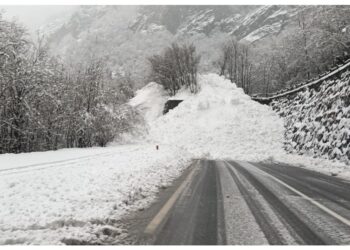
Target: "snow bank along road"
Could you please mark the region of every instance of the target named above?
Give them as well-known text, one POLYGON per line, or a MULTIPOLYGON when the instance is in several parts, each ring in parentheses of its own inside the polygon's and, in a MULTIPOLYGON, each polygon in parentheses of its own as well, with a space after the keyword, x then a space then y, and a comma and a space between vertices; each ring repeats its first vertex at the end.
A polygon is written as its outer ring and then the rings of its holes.
POLYGON ((122 145, 103 148, 79 149, 69 149, 54 151, 17 154, 4 154, 0 156, 0 244, 74 244, 101 244, 114 242, 117 237, 122 238, 126 232, 119 227, 117 220, 124 217, 126 213, 147 207, 157 194, 158 189, 171 183, 173 179, 178 177, 190 162, 185 152, 164 146, 160 150, 156 150, 153 144, 139 144, 135 145, 122 145))
POLYGON ((205 245, 218 244, 252 244, 256 245, 265 244, 310 244, 314 245, 323 244, 350 244, 350 183, 334 177, 325 175, 297 167, 261 163, 257 164, 239 161, 222 161, 198 160, 192 167, 172 194, 163 201, 160 207, 139 230, 137 238, 137 244, 201 244, 205 245))

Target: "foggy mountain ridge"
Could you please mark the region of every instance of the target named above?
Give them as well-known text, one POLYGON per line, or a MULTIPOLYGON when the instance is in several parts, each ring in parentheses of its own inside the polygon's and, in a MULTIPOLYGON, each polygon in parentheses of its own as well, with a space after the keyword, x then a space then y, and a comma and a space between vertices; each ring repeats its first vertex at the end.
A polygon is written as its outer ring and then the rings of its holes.
MULTIPOLYGON (((206 47, 218 47, 226 37, 233 36, 252 43, 267 37, 273 37, 284 29, 289 20, 303 6, 242 6, 237 5, 233 6, 79 6, 66 22, 48 23, 46 30, 53 53, 62 56, 72 63, 76 60, 93 55, 105 56, 111 69, 117 74, 130 74, 138 87, 144 85, 148 70, 147 57, 159 52, 174 41, 194 42, 198 50, 203 52, 202 59, 217 57, 217 51, 212 51, 206 47)), ((203 72, 213 68, 208 62, 201 65, 203 72)))
POLYGON ((267 36, 275 34, 281 31, 290 17, 295 15, 297 9, 302 7, 284 6, 269 6, 264 6, 146 6, 141 8, 137 18, 130 27, 135 31, 149 30, 154 25, 162 26, 174 35, 185 35, 198 33, 202 33, 209 35, 214 31, 218 30, 234 36, 240 39, 245 39, 251 42, 261 39, 267 36))
MULTIPOLYGON (((217 62, 221 56, 220 49, 224 42, 234 37, 239 41, 250 46, 252 53, 258 50, 259 59, 252 57, 253 63, 262 65, 254 65, 255 69, 264 70, 262 66, 266 57, 264 53, 269 54, 278 42, 280 47, 289 40, 285 38, 295 34, 293 46, 298 49, 299 56, 291 59, 288 63, 292 65, 300 64, 299 59, 303 57, 301 29, 298 25, 298 14, 308 15, 309 28, 312 28, 315 16, 319 26, 330 27, 336 36, 343 27, 338 21, 347 23, 347 8, 343 8, 345 14, 339 14, 332 25, 328 25, 329 21, 317 17, 321 15, 327 16, 331 9, 324 6, 305 6, 269 5, 257 6, 243 5, 221 6, 131 6, 99 6, 79 6, 72 15, 63 22, 47 23, 46 33, 52 53, 61 56, 67 62, 72 65, 88 60, 94 57, 104 58, 114 77, 123 76, 131 77, 135 89, 142 87, 149 81, 148 77, 150 66, 148 59, 151 55, 159 54, 173 42, 186 43, 192 43, 196 46, 196 50, 201 57, 199 72, 218 72, 217 62)), ((288 85, 304 79, 305 76, 291 71, 285 79, 271 80, 272 88, 280 89, 282 85, 288 85), (291 83, 286 82, 292 79, 291 83)), ((311 48, 315 48, 321 44, 315 43, 313 38, 319 37, 321 33, 315 29, 308 35, 309 42, 314 44, 311 48)), ((259 83, 253 92, 269 91, 259 83)), ((266 84, 261 72, 256 81, 266 84)), ((328 54, 323 54, 328 60, 332 60, 328 54)), ((322 33, 322 37, 327 38, 327 33, 322 33)), ((284 66, 283 58, 279 65, 284 66)), ((318 68, 325 67, 328 61, 318 68)), ((316 59, 322 61, 325 59, 316 59)))
MULTIPOLYGON (((57 25, 56 29, 56 33, 63 34, 62 40, 67 35, 72 35, 76 38, 80 32, 83 32, 91 28, 100 20, 111 14, 119 15, 124 11, 132 11, 134 15, 129 19, 127 28, 135 32, 153 32, 161 30, 165 30, 176 36, 201 34, 209 35, 217 30, 234 36, 240 39, 245 39, 250 42, 254 42, 267 36, 276 34, 280 32, 291 17, 293 17, 302 6, 280 6, 272 5, 256 6, 250 5, 242 6, 238 5, 228 6, 200 6, 80 6, 78 10, 63 24, 57 25)), ((46 26, 51 26, 51 22, 46 26)))

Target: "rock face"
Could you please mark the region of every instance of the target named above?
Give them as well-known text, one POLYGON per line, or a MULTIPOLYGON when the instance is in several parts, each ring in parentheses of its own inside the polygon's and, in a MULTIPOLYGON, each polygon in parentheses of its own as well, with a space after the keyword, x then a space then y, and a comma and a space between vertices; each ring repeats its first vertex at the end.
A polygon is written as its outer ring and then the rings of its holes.
POLYGON ((61 20, 54 20, 41 29, 47 32, 51 42, 59 47, 68 39, 84 39, 86 33, 100 35, 102 29, 103 36, 117 36, 124 33, 128 30, 138 33, 146 33, 150 36, 158 31, 168 32, 177 37, 199 34, 204 34, 208 36, 216 31, 220 31, 227 34, 235 36, 239 39, 244 39, 250 42, 255 42, 267 36, 278 34, 285 26, 291 18, 297 14, 299 10, 303 9, 303 6, 285 6, 279 5, 249 6, 238 5, 234 6, 81 6, 65 21, 61 20), (123 20, 119 19, 123 16, 123 20))
POLYGON ((220 46, 231 36, 253 43, 257 43, 266 38, 275 36, 288 27, 296 13, 304 7, 301 6, 237 6, 79 6, 67 19, 54 20, 46 25, 42 30, 48 38, 51 51, 60 56, 67 62, 74 65, 88 60, 92 57, 106 58, 106 62, 113 75, 130 75, 136 87, 143 87, 148 74, 149 66, 148 57, 159 53, 174 41, 195 43, 198 53, 202 55, 201 72, 216 72, 215 63, 220 55, 220 46))
POLYGON ((175 35, 192 35, 198 33, 202 33, 209 35, 214 31, 218 30, 235 36, 239 39, 245 39, 251 42, 258 40, 266 36, 278 33, 283 29, 288 20, 296 14, 302 7, 290 6, 269 6, 264 6, 149 6, 141 7, 138 15, 136 19, 130 26, 131 30, 138 31, 147 30, 157 28, 163 28, 175 35))
POLYGON ((67 62, 73 65, 87 60, 92 57, 106 58, 110 70, 115 74, 125 75, 129 74, 135 83, 136 88, 144 86, 149 68, 147 57, 159 53, 174 41, 194 43, 202 57, 202 72, 215 72, 216 68, 211 64, 217 60, 221 44, 230 36, 235 36, 239 39, 244 39, 249 42, 257 42, 264 38, 276 35, 285 28, 300 7, 280 6, 79 6, 67 19, 62 16, 42 27, 42 32, 46 34, 52 53, 60 56, 67 62))
POLYGON ((285 147, 287 151, 303 154, 309 154, 320 157, 342 161, 348 164, 350 163, 350 71, 349 67, 341 76, 336 79, 328 80, 324 81, 320 86, 315 89, 307 89, 292 95, 274 100, 271 104, 274 110, 281 116, 285 118, 285 125, 286 129, 285 136, 285 147))

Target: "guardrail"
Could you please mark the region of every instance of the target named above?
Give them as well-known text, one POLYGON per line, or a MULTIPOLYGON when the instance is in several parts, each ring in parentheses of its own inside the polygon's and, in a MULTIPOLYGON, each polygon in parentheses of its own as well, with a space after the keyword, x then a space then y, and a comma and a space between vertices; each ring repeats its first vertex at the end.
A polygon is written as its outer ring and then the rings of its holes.
POLYGON ((256 96, 258 97, 252 97, 252 100, 256 101, 263 104, 268 104, 273 100, 277 98, 284 97, 289 95, 294 94, 306 88, 314 88, 322 84, 323 82, 324 81, 333 77, 338 76, 338 74, 343 72, 345 70, 350 67, 350 59, 348 59, 342 66, 338 67, 333 67, 330 72, 327 72, 320 75, 320 78, 316 79, 314 78, 310 81, 306 83, 302 83, 296 86, 295 88, 291 89, 287 89, 285 92, 272 94, 272 96, 266 97, 262 97, 256 96))

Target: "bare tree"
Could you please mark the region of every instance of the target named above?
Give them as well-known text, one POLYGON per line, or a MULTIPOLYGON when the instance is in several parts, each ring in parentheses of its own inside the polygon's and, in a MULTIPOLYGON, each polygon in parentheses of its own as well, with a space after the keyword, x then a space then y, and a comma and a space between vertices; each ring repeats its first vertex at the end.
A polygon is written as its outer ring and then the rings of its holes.
POLYGON ((249 48, 248 46, 238 42, 236 39, 232 38, 232 39, 222 45, 221 49, 222 55, 218 62, 219 67, 220 75, 224 75, 226 77, 232 82, 236 83, 238 86, 243 88, 246 93, 249 93, 251 88, 252 68, 252 64, 249 59, 249 48))
POLYGON ((150 78, 154 81, 164 86, 164 89, 168 91, 169 95, 175 95, 180 88, 184 86, 189 89, 193 93, 197 92, 198 88, 197 81, 197 74, 200 57, 196 55, 195 45, 183 45, 181 46, 175 43, 171 47, 167 48, 162 55, 156 55, 149 58, 150 63, 152 68, 150 78))

